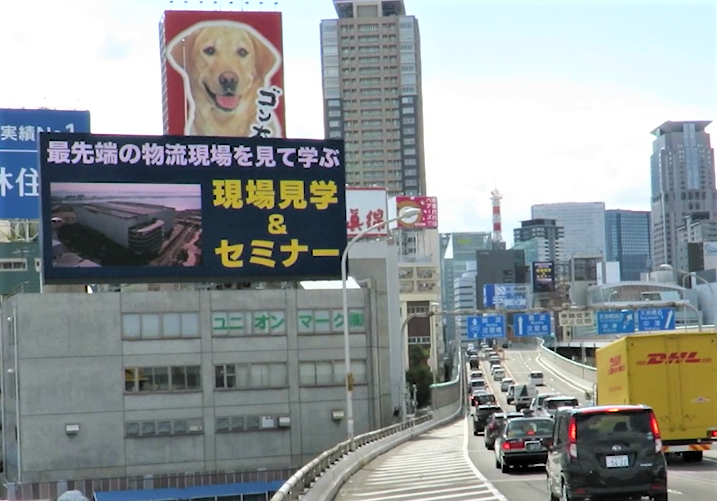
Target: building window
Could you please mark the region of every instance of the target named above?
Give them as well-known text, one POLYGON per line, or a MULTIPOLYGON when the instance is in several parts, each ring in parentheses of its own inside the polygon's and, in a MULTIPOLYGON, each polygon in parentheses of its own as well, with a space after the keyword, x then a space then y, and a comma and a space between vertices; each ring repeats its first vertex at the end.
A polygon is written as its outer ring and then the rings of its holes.
POLYGON ((0 261, 0 271, 27 271, 27 260, 20 258, 2 258, 0 261))
MULTIPOLYGON (((317 361, 313 362, 300 362, 299 367, 299 382, 300 386, 339 386, 344 384, 346 375, 345 365, 343 361, 317 361)), ((351 365, 351 371, 354 377, 354 382, 358 384, 365 384, 367 380, 366 360, 352 360, 351 365)))
POLYGON ((283 388, 288 386, 288 377, 286 364, 280 363, 257 363, 253 364, 223 364, 215 366, 215 389, 242 389, 265 388, 283 388))
POLYGON ((201 391, 200 374, 200 366, 177 366, 167 367, 159 366, 157 367, 133 367, 124 369, 125 377, 125 393, 170 392, 195 391, 201 391))
POLYGON ((287 419, 287 424, 281 424, 282 419, 285 419, 289 416, 283 416, 263 415, 261 416, 251 415, 245 416, 237 416, 217 417, 215 423, 215 431, 218 433, 239 432, 250 431, 273 430, 290 427, 287 419))
POLYGON ((189 419, 182 419, 155 421, 125 422, 125 437, 129 438, 165 436, 176 435, 198 434, 203 433, 202 418, 191 418, 189 419))
POLYGON ((199 321, 197 312, 190 312, 186 313, 158 313, 122 314, 122 334, 125 339, 146 339, 169 338, 186 338, 199 337, 199 321))

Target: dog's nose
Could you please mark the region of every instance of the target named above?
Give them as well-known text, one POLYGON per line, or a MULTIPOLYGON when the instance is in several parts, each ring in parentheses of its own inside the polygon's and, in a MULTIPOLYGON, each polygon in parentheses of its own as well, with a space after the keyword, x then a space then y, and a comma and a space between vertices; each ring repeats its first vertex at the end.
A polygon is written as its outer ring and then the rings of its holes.
POLYGON ((238 81, 238 77, 235 73, 231 72, 222 72, 219 77, 219 82, 222 87, 225 91, 235 91, 238 81))

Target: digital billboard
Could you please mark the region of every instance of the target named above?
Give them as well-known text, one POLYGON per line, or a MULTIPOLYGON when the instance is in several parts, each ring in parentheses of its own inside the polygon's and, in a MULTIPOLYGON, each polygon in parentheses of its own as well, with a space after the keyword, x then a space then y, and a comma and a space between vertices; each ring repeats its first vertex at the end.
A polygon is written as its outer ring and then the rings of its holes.
POLYGON ((542 292, 551 292, 555 290, 555 263, 551 261, 546 261, 542 262, 532 262, 532 272, 533 292, 539 293, 542 292))
MULTIPOLYGON (((346 187, 346 202, 347 212, 346 223, 347 233, 349 238, 356 236, 362 231, 378 223, 387 219, 387 189, 379 187, 346 187)), ((367 237, 384 237, 388 235, 388 227, 385 225, 364 235, 367 237)))
POLYGON ((39 219, 39 209, 38 137, 40 132, 90 132, 90 115, 88 111, 37 109, 0 109, 0 219, 39 219))
POLYGON ((285 137, 282 29, 281 12, 208 11, 166 11, 160 24, 160 45, 163 83, 164 133, 174 135, 226 136, 233 137, 285 137))
POLYGON ((171 281, 209 281, 213 282, 327 279, 340 277, 340 258, 347 241, 343 140, 295 140, 264 138, 190 137, 176 136, 120 136, 52 133, 41 135, 40 148, 43 273, 45 283, 117 283, 171 281))

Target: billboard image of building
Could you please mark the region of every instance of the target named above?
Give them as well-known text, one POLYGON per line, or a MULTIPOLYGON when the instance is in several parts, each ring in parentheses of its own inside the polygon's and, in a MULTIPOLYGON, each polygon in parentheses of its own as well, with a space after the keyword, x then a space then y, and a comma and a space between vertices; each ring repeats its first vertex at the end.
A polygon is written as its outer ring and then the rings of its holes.
POLYGON ((342 140, 296 140, 265 138, 239 138, 196 136, 120 136, 54 133, 41 135, 40 166, 43 266, 44 284, 122 283, 172 281, 202 282, 273 281, 331 279, 340 277, 341 255, 347 243, 344 157, 342 140))
POLYGON ((198 266, 201 262, 201 188, 199 184, 92 183, 50 183, 52 236, 55 243, 53 247, 53 267, 87 266, 92 263, 98 266, 198 266))
POLYGON ((39 219, 39 181, 38 162, 39 134, 43 132, 90 132, 90 113, 86 111, 39 109, 0 109, 0 219, 39 219))
POLYGON ((160 24, 160 42, 163 82, 164 128, 166 134, 212 136, 249 137, 284 137, 285 124, 283 90, 282 20, 280 12, 166 11, 160 24))

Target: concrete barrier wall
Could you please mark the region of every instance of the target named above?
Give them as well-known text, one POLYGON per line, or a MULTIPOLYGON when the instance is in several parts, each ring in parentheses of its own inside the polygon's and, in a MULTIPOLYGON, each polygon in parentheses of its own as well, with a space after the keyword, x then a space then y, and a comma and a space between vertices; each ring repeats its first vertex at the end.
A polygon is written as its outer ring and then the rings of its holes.
POLYGON ((581 364, 564 357, 545 347, 541 340, 539 347, 541 358, 550 363, 560 370, 567 374, 571 374, 595 384, 597 381, 597 375, 596 368, 581 364))
POLYGON ((460 380, 457 378, 456 380, 449 382, 437 384, 431 386, 431 408, 436 409, 449 406, 455 402, 460 401, 460 380))

